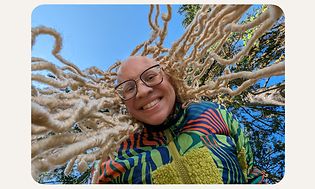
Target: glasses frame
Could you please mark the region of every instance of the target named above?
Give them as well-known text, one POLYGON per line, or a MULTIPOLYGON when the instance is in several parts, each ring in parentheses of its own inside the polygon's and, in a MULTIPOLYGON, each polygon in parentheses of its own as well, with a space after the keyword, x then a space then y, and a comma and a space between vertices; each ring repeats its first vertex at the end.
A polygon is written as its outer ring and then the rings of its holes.
POLYGON ((142 78, 143 74, 147 71, 153 68, 158 67, 160 68, 159 73, 159 74, 163 74, 161 72, 163 69, 159 66, 161 65, 157 64, 155 65, 150 67, 146 69, 140 74, 139 78, 135 80, 136 79, 129 79, 122 82, 115 87, 115 91, 121 99, 125 101, 129 100, 133 98, 137 95, 138 91, 138 88, 137 83, 140 79, 144 85, 145 84, 148 87, 153 87, 158 85, 162 83, 163 81, 163 75, 161 75, 162 78, 160 82, 156 84, 152 85, 148 85, 142 78), (125 98, 121 95, 120 94, 117 90, 118 87, 127 82, 129 82, 132 81, 135 83, 135 87, 136 91, 134 95, 133 96, 129 98, 125 98))

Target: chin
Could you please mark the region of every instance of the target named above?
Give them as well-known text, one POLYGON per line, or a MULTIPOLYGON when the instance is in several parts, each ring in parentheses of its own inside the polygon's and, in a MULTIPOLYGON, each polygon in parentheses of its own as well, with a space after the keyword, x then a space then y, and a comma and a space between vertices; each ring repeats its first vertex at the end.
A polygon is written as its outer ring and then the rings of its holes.
POLYGON ((149 120, 145 120, 141 121, 143 122, 150 125, 155 125, 153 126, 157 125, 155 126, 162 124, 163 123, 165 119, 161 120, 162 119, 157 120, 151 119, 149 120))
POLYGON ((154 111, 144 114, 139 112, 134 112, 133 117, 134 117, 138 120, 146 124, 153 125, 160 125, 166 120, 168 116, 171 112, 171 109, 166 108, 160 109, 159 107, 158 111, 154 111))
POLYGON ((155 122, 147 123, 150 125, 156 126, 160 125, 165 121, 159 121, 155 122))

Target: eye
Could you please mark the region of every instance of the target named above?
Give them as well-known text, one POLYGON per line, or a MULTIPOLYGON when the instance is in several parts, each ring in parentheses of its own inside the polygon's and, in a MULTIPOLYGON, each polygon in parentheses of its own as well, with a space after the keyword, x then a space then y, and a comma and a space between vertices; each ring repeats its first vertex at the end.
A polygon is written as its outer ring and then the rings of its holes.
POLYGON ((128 83, 124 83, 126 84, 122 86, 122 92, 125 94, 133 93, 135 90, 135 85, 133 83, 129 82, 126 82, 128 83))
POLYGON ((134 86, 126 86, 124 89, 124 90, 125 93, 129 93, 133 91, 135 88, 134 86))
POLYGON ((145 78, 145 81, 150 81, 154 79, 157 75, 158 74, 149 74, 151 75, 147 75, 145 78))
POLYGON ((146 74, 143 78, 143 79, 145 82, 149 82, 155 79, 158 74, 157 72, 152 72, 151 70, 151 72, 146 74))

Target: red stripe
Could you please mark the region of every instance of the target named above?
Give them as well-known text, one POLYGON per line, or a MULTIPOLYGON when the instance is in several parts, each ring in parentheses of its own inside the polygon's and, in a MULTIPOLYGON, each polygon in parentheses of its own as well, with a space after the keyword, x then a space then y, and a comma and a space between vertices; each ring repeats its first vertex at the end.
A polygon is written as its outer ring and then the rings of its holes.
POLYGON ((121 172, 125 172, 125 168, 119 163, 114 161, 112 161, 112 165, 121 172))
MULTIPOLYGON (((106 162, 105 163, 106 175, 110 176, 114 178, 115 178, 121 175, 120 174, 119 172, 112 169, 110 165, 112 162, 112 166, 113 166, 121 172, 125 172, 125 168, 121 165, 118 163, 114 161, 108 161, 106 162)), ((105 174, 102 174, 102 181, 107 183, 108 182, 112 179, 108 177, 104 177, 105 174)))
POLYGON ((229 135, 229 131, 227 126, 225 122, 224 123, 222 116, 221 118, 221 114, 220 113, 218 118, 217 114, 212 110, 210 110, 207 112, 204 113, 207 114, 209 118, 210 119, 217 124, 215 125, 219 127, 218 129, 223 133, 221 134, 224 134, 229 135))
POLYGON ((212 144, 208 138, 206 138, 208 141, 205 140, 204 137, 201 137, 202 140, 207 147, 212 148, 213 145, 212 144))
POLYGON ((221 123, 221 124, 224 128, 224 129, 229 136, 229 129, 226 122, 224 120, 221 113, 218 112, 219 117, 216 116, 217 114, 213 114, 215 115, 221 123))
POLYGON ((214 138, 213 138, 211 141, 209 137, 202 137, 202 139, 205 138, 207 139, 207 143, 205 140, 202 140, 205 142, 209 145, 213 147, 214 146, 218 147, 219 146, 217 142, 214 138))
POLYGON ((204 119, 206 118, 200 118, 193 121, 196 122, 196 123, 185 126, 184 128, 194 126, 202 126, 210 130, 211 130, 212 133, 217 134, 217 133, 211 125, 213 124, 207 120, 204 119), (208 123, 210 124, 208 124, 202 123, 201 121, 206 121, 208 123))
POLYGON ((121 144, 123 144, 123 150, 126 150, 127 148, 127 143, 128 145, 127 141, 125 141, 121 144))
MULTIPOLYGON (((141 143, 141 145, 152 146, 159 145, 159 142, 163 141, 162 140, 160 134, 162 133, 160 132, 150 132, 150 134, 148 134, 149 130, 148 132, 147 128, 144 128, 144 129, 140 136, 139 135, 139 139, 140 137, 142 138, 141 143), (148 139, 148 137, 152 137, 152 139, 148 139)), ((138 140, 136 144, 140 146, 140 140, 138 140)))
MULTIPOLYGON (((211 123, 208 119, 204 117, 200 117, 200 118, 195 119, 197 120, 191 120, 187 123, 190 124, 196 122, 204 121, 210 124, 211 123)), ((202 114, 201 116, 203 116, 202 114)))
POLYGON ((111 179, 107 177, 103 177, 105 176, 104 175, 100 176, 97 183, 100 184, 104 183, 108 183, 111 179))
POLYGON ((134 147, 134 134, 131 134, 129 138, 130 140, 130 145, 129 149, 133 149, 134 147))
POLYGON ((200 124, 197 122, 199 122, 203 121, 208 123, 210 125, 206 125, 206 127, 210 129, 216 134, 218 134, 217 131, 213 130, 214 129, 213 126, 217 126, 216 127, 219 131, 223 130, 217 125, 215 124, 217 124, 209 115, 204 113, 204 114, 199 115, 202 117, 195 120, 191 120, 187 123, 189 124, 193 123, 196 124, 200 124), (210 120, 212 121, 209 121, 210 120), (195 122, 197 123, 194 123, 195 122))
POLYGON ((218 125, 221 126, 222 123, 221 123, 219 119, 216 115, 215 112, 214 112, 211 110, 204 112, 204 115, 207 116, 207 117, 218 125))
POLYGON ((187 123, 187 124, 191 124, 195 122, 198 122, 198 118, 197 120, 189 120, 187 123))
POLYGON ((108 165, 109 164, 107 163, 111 161, 106 161, 104 163, 103 161, 101 168, 100 166, 101 170, 101 174, 102 173, 98 180, 98 183, 108 183, 111 179, 107 177, 105 177, 105 173, 104 169, 106 166, 106 175, 108 175, 107 171, 108 169, 107 170, 108 165))
POLYGON ((219 123, 217 119, 215 119, 215 118, 211 113, 207 112, 204 114, 208 114, 205 116, 207 116, 210 121, 211 119, 212 126, 214 126, 217 130, 218 128, 218 133, 216 134, 219 134, 226 133, 224 128, 225 127, 221 125, 220 122, 219 123))
POLYGON ((150 140, 144 139, 143 140, 143 144, 145 145, 147 145, 152 146, 150 145, 154 146, 152 145, 158 145, 158 143, 159 142, 150 140))
POLYGON ((206 130, 201 128, 186 128, 182 131, 184 132, 189 131, 198 131, 204 133, 206 134, 204 135, 210 134, 209 131, 206 130))
POLYGON ((136 147, 139 148, 141 147, 140 143, 140 139, 141 135, 139 137, 139 134, 136 142, 136 147))

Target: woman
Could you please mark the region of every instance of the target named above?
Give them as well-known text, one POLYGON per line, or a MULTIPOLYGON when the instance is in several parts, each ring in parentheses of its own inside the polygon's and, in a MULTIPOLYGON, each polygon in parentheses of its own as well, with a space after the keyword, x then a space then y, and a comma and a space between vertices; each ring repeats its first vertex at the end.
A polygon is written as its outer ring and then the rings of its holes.
POLYGON ((143 130, 137 133, 132 133, 129 138, 121 144, 114 159, 103 162, 98 183, 136 183, 175 184, 239 183, 262 182, 263 176, 259 170, 253 168, 253 159, 250 147, 236 119, 222 106, 209 102, 192 103, 184 108, 176 98, 175 91, 170 79, 153 59, 141 56, 133 56, 124 61, 118 71, 118 84, 115 89, 117 93, 124 102, 129 113, 136 119, 144 124, 143 130))

